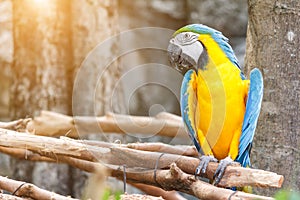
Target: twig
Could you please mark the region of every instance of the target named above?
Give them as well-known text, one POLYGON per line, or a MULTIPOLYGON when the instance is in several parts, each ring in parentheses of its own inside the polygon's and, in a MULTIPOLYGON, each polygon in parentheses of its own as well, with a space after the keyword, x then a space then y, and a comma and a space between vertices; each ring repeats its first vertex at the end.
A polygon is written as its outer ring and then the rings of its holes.
POLYGON ((92 117, 78 116, 72 117, 57 113, 48 111, 42 111, 40 115, 28 123, 27 130, 31 133, 47 136, 66 136, 75 138, 93 133, 118 133, 123 134, 129 133, 134 134, 134 133, 165 136, 172 137, 179 137, 188 138, 188 135, 185 131, 180 117, 169 113, 160 113, 154 117, 147 117, 124 115, 109 113, 101 117, 92 117))
POLYGON ((0 122, 0 128, 12 130, 17 131, 25 131, 28 123, 33 119, 30 118, 27 118, 23 119, 19 119, 14 121, 6 122, 0 122))
POLYGON ((61 200, 70 200, 74 199, 70 197, 66 197, 40 188, 30 183, 26 183, 19 181, 14 180, 4 177, 0 176, 0 188, 9 192, 14 193, 18 196, 31 198, 36 199, 51 199, 56 200, 54 199, 61 200))
MULTIPOLYGON (((154 152, 149 152, 131 149, 119 147, 113 147, 109 148, 97 147, 90 145, 85 145, 72 139, 66 138, 59 139, 42 136, 31 135, 8 130, 0 129, 0 146, 15 148, 27 149, 46 157, 54 158, 60 155, 73 157, 88 161, 107 163, 114 165, 122 165, 126 164, 127 167, 139 167, 143 168, 154 169, 156 161, 161 154, 154 152)), ((227 187, 242 186, 273 187, 281 187, 284 177, 275 173, 261 170, 232 166, 228 166, 222 179, 218 186, 227 187)), ((199 159, 190 157, 171 154, 164 154, 164 155, 159 162, 159 168, 168 168, 171 163, 174 162, 186 173, 193 174, 199 163, 199 159)), ((217 167, 217 163, 209 163, 206 175, 208 178, 213 179, 213 175, 217 167)))

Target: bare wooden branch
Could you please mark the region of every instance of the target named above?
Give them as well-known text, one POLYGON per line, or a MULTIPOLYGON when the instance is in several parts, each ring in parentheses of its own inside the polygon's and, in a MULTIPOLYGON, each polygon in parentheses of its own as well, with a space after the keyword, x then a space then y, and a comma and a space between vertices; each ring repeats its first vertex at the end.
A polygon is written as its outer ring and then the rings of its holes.
POLYGON ((81 140, 82 143, 89 145, 95 146, 104 147, 108 148, 116 146, 125 148, 129 148, 138 150, 154 152, 158 152, 165 153, 181 155, 187 156, 198 157, 199 155, 195 147, 194 146, 182 145, 171 145, 163 143, 155 142, 157 143, 146 142, 148 143, 137 143, 119 144, 109 143, 101 141, 87 140, 81 140))
MULTIPOLYGON (((135 167, 150 168, 154 169, 157 161, 159 158, 159 167, 163 169, 168 168, 171 163, 174 162, 185 172, 190 174, 194 174, 195 170, 199 164, 199 159, 185 156, 169 154, 164 154, 153 152, 147 152, 136 150, 124 148, 114 147, 110 149, 110 156, 105 156, 109 163, 116 165, 121 165, 125 164, 129 167, 135 167), (163 156, 160 158, 161 154, 163 156)), ((275 173, 261 170, 240 167, 234 166, 228 166, 222 179, 219 184, 219 186, 224 187, 231 187, 236 186, 240 187, 249 185, 259 187, 281 187, 283 180, 283 176, 279 175, 275 173)), ((209 179, 213 180, 213 176, 216 169, 218 165, 217 163, 209 163, 206 174, 205 174, 209 179)))
POLYGON ((4 194, 0 193, 0 199, 3 200, 29 200, 27 198, 23 198, 11 195, 7 194, 4 194))
POLYGON ((165 200, 161 197, 156 197, 147 195, 139 194, 125 194, 121 195, 121 200, 165 200))
POLYGON ((23 159, 33 161, 51 162, 55 162, 56 161, 52 159, 47 157, 41 156, 40 154, 24 149, 11 148, 7 147, 0 146, 0 152, 4 153, 19 159, 23 159))
MULTIPOLYGON (((58 136, 65 135, 75 137, 95 132, 106 133, 128 133, 155 134, 174 137, 175 136, 185 137, 188 135, 184 132, 180 117, 166 113, 161 113, 155 117, 138 117, 123 115, 118 115, 110 113, 102 117, 71 117, 55 113, 44 111, 41 116, 32 121, 27 124, 26 131, 37 135, 24 134, 4 129, 0 129, 0 151, 16 157, 37 161, 58 162, 66 163, 70 165, 89 172, 95 172, 103 163, 115 178, 123 179, 123 173, 118 166, 123 165, 127 165, 127 181, 132 182, 154 185, 146 187, 149 189, 163 192, 161 194, 171 194, 175 197, 176 193, 169 192, 162 190, 156 187, 161 187, 166 190, 176 190, 188 193, 203 199, 228 199, 231 195, 231 199, 271 199, 273 198, 258 196, 253 196, 240 192, 233 194, 232 191, 216 187, 198 180, 192 180, 194 172, 199 163, 199 159, 186 156, 197 156, 197 152, 194 147, 183 146, 178 148, 173 146, 160 143, 138 144, 110 144, 101 142, 89 141, 80 141, 62 137, 60 139, 38 136, 36 135, 58 136), (154 170, 156 163, 160 163, 156 172, 156 181, 154 178, 154 170), (163 153, 152 152, 150 151, 158 151, 163 153)), ((261 170, 250 169, 233 166, 228 166, 219 186, 223 187, 241 186, 274 187, 281 187, 283 181, 283 177, 274 173, 261 170)), ((213 175, 217 167, 217 163, 210 163, 207 170, 206 177, 213 179, 213 175)), ((21 131, 12 124, 19 124, 15 122, 11 124, 10 129, 21 131)))
POLYGON ((39 136, 22 133, 4 129, 0 129, 0 140, 1 146, 8 147, 24 149, 28 149, 41 155, 47 156, 47 154, 51 154, 66 155, 74 157, 81 157, 86 160, 97 161, 94 155, 92 154, 94 151, 101 154, 101 148, 104 153, 110 149, 105 148, 89 146, 88 145, 89 149, 87 149, 87 145, 77 142, 76 141, 66 137, 60 139, 43 136, 39 136))
MULTIPOLYGON (((30 151, 25 149, 17 149, 4 147, 0 147, 0 152, 2 152, 18 158, 23 159, 35 161, 39 161, 66 163, 72 166, 80 169, 85 171, 94 173, 97 169, 103 167, 101 164, 69 157, 65 156, 53 156, 52 155, 53 159, 41 156, 30 151), (24 156, 26 155, 36 155, 34 156, 24 156)), ((132 183, 130 184, 138 188, 148 194, 153 196, 162 197, 166 200, 183 200, 186 198, 184 198, 175 191, 166 191, 160 188, 154 186, 142 184, 138 184, 136 183, 134 184, 132 183)), ((110 165, 109 170, 109 171, 118 170, 118 166, 114 166, 110 165)), ((134 197, 129 195, 125 195, 121 198, 123 199, 127 199, 132 197, 134 197)), ((115 177, 121 179, 124 177, 122 177, 118 176, 120 177, 115 177)), ((135 195, 134 198, 136 197, 135 195)))
POLYGON ((180 117, 169 113, 160 113, 154 117, 147 117, 124 115, 109 113, 101 117, 90 117, 78 116, 72 117, 57 113, 48 111, 42 111, 40 115, 28 123, 27 129, 30 133, 47 136, 66 136, 76 138, 87 134, 96 133, 129 133, 133 134, 136 133, 140 134, 157 135, 173 137, 180 137, 187 138, 188 136, 184 128, 180 117))
POLYGON ((51 199, 56 200, 54 199, 61 200, 70 200, 74 199, 70 197, 66 197, 40 188, 30 183, 23 182, 14 180, 4 177, 0 176, 0 188, 9 192, 14 193, 15 193, 16 196, 25 197, 36 199, 51 199))
POLYGON ((170 191, 166 191, 158 187, 150 185, 143 184, 137 183, 131 183, 133 186, 150 195, 159 197, 160 196, 165 200, 186 200, 186 198, 185 198, 178 193, 178 192, 174 190, 170 191))
MULTIPOLYGON (((14 148, 28 149, 43 156, 50 157, 53 159, 58 156, 68 156, 88 161, 107 163, 114 165, 125 165, 132 168, 136 167, 154 169, 157 161, 159 158, 159 168, 168 168, 174 161, 185 173, 194 174, 195 170, 199 163, 199 159, 185 156, 170 154, 165 154, 161 156, 161 153, 153 152, 149 152, 120 147, 116 146, 108 148, 98 147, 84 144, 75 140, 63 137, 64 138, 59 139, 42 136, 31 135, 8 130, 0 129, 0 146, 14 148)), ((222 179, 218 186, 225 187, 242 186, 273 187, 281 187, 284 177, 275 173, 261 170, 232 166, 228 166, 222 179)), ((217 167, 217 163, 210 163, 207 170, 206 176, 211 179, 213 179, 213 175, 217 167)))
POLYGON ((187 156, 198 157, 199 155, 195 147, 194 146, 178 145, 170 145, 162 143, 131 143, 124 145, 124 147, 145 151, 158 152, 174 154, 187 156))
MULTIPOLYGON (((141 182, 152 185, 157 185, 161 187, 166 190, 175 190, 187 193, 195 196, 203 200, 221 199, 242 200, 273 200, 273 198, 267 197, 241 192, 235 192, 229 189, 219 188, 217 187, 199 180, 196 180, 194 175, 190 175, 183 172, 177 167, 175 163, 172 163, 169 170, 156 170, 156 181, 152 171, 145 172, 141 173, 131 173, 129 170, 127 173, 127 178, 131 181, 141 182)), ((121 171, 113 171, 114 176, 118 177, 119 176, 123 176, 123 172, 121 171)))
POLYGON ((26 129, 27 125, 32 119, 31 118, 28 118, 24 119, 19 119, 14 121, 6 122, 0 122, 0 128, 12 130, 17 131, 23 131, 23 133, 26 129))
POLYGON ((33 161, 52 162, 59 163, 64 163, 69 164, 69 165, 82 170, 88 172, 94 173, 96 169, 102 166, 101 164, 97 162, 93 162, 75 158, 67 156, 58 155, 50 154, 46 155, 49 157, 39 155, 38 153, 35 153, 27 149, 19 149, 4 147, 0 146, 0 152, 4 153, 17 158, 20 159, 28 160, 33 161))
MULTIPOLYGON (((161 187, 167 190, 176 190, 194 195, 200 198, 205 199, 224 199, 226 196, 226 200, 233 192, 233 191, 216 187, 198 180, 195 180, 194 175, 189 175, 182 172, 173 162, 173 169, 167 170, 157 170, 154 172, 154 170, 150 170, 131 168, 126 168, 126 175, 127 181, 137 183, 149 184, 157 187, 161 187), (156 181, 155 179, 154 173, 156 174, 156 181)), ((82 160, 66 156, 49 154, 53 160, 56 159, 56 162, 63 162, 83 170, 90 172, 94 172, 98 169, 104 167, 100 163, 82 160)), ((123 171, 120 166, 112 165, 104 165, 111 175, 119 179, 123 179, 123 171)), ((271 198, 239 192, 230 198, 233 199, 273 199, 271 198)), ((176 196, 176 199, 182 199, 174 193, 161 193, 157 193, 164 197, 168 197, 168 195, 176 196)))

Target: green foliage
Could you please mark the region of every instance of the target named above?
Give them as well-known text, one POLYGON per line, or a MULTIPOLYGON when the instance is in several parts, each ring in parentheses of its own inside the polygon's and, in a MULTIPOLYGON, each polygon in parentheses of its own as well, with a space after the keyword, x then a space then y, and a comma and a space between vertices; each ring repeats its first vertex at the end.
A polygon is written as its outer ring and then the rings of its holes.
POLYGON ((291 190, 291 191, 286 190, 282 190, 280 191, 275 195, 275 199, 278 200, 300 200, 300 193, 296 191, 291 190))
POLYGON ((104 192, 103 197, 102 195, 102 200, 109 200, 110 194, 111 193, 109 189, 106 189, 104 192))
POLYGON ((101 200, 120 200, 121 198, 121 196, 122 192, 118 191, 117 191, 113 193, 112 192, 110 189, 106 189, 104 192, 104 193, 101 200))
POLYGON ((114 198, 116 200, 120 200, 121 198, 121 196, 122 192, 118 191, 116 193, 115 191, 114 198))

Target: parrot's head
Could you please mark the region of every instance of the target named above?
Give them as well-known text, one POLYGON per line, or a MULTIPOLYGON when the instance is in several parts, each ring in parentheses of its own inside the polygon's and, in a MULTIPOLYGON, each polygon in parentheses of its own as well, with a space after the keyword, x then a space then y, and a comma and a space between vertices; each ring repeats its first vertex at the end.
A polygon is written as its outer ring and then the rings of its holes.
POLYGON ((191 24, 181 28, 175 32, 170 40, 169 45, 167 50, 168 52, 169 59, 173 67, 179 71, 183 74, 190 69, 195 69, 196 71, 199 69, 204 70, 207 64, 210 57, 209 54, 213 52, 209 44, 204 42, 210 39, 214 41, 220 48, 229 59, 239 68, 238 62, 235 56, 231 47, 228 43, 228 39, 220 32, 216 30, 205 25, 199 24, 191 24))

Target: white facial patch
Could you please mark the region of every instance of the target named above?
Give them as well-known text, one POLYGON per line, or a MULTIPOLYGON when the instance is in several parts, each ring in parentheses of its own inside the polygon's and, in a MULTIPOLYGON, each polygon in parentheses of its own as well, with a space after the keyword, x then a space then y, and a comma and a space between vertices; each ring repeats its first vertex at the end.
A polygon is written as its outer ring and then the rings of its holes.
POLYGON ((173 38, 170 42, 180 47, 182 51, 183 57, 186 55, 195 61, 193 62, 196 63, 197 63, 199 58, 203 51, 203 47, 201 43, 198 40, 199 34, 198 34, 191 32, 182 32, 184 33, 180 33, 173 38))

